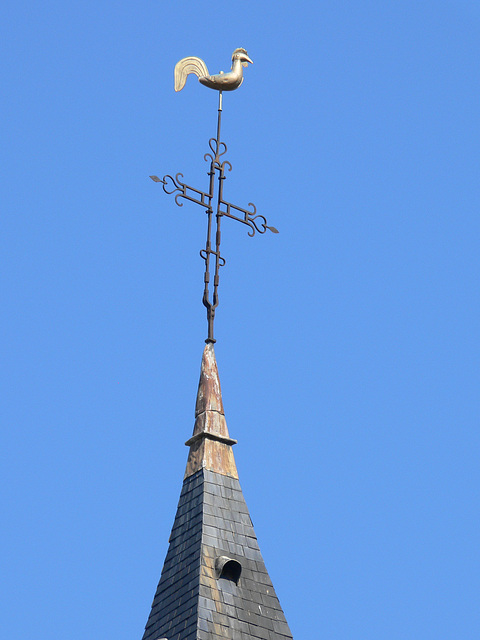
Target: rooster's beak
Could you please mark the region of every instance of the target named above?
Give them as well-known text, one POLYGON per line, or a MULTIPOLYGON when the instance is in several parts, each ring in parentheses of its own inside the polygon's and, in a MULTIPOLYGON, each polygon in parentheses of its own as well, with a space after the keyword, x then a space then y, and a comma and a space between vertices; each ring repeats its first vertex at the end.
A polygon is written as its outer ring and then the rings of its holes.
POLYGON ((244 56, 246 57, 244 58, 246 62, 250 62, 248 63, 253 64, 253 62, 248 56, 244 56))

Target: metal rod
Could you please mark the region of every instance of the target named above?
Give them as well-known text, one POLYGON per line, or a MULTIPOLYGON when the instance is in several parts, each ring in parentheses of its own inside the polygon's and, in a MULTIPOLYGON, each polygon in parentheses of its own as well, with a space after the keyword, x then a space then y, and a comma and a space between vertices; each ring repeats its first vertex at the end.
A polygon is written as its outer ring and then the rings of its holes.
MULTIPOLYGON (((222 194, 223 166, 220 162, 220 145, 222 105, 222 91, 219 91, 219 99, 217 125, 216 148, 216 153, 215 158, 211 165, 211 173, 215 174, 215 169, 219 169, 219 188, 216 219, 215 254, 215 267, 213 287, 213 299, 211 303, 208 297, 208 290, 206 285, 204 296, 204 305, 205 303, 205 292, 208 300, 206 305, 207 309, 208 335, 206 342, 216 343, 214 336, 214 326, 215 310, 219 303, 218 289, 219 281, 219 269, 221 265, 220 246, 221 235, 220 230, 220 220, 221 216, 220 205, 222 194)), ((208 224, 208 240, 210 241, 212 210, 210 206, 208 224)), ((206 262, 209 271, 209 259, 211 251, 211 244, 206 252, 207 256, 206 262)), ((213 176, 210 174, 211 182, 210 192, 213 198, 213 176)))
POLYGON ((218 117, 217 124, 217 159, 218 161, 218 157, 220 142, 221 121, 222 107, 222 90, 221 92, 220 90, 219 95, 218 117))

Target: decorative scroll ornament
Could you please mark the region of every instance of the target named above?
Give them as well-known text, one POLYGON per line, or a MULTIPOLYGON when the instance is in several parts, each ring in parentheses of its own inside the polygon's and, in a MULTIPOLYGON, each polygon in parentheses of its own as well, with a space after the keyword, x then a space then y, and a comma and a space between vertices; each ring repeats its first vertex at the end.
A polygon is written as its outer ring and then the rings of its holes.
POLYGON ((232 166, 228 160, 220 160, 227 152, 227 145, 220 140, 222 105, 222 90, 236 90, 243 81, 242 65, 246 67, 248 63, 252 63, 245 49, 238 48, 232 54, 232 72, 225 74, 221 73, 215 76, 209 76, 206 65, 201 59, 192 57, 180 60, 175 67, 175 90, 179 91, 184 87, 188 73, 195 73, 203 85, 219 90, 219 101, 216 138, 209 139, 210 153, 206 152, 204 159, 211 165, 208 172, 209 180, 209 190, 205 192, 190 186, 183 182, 183 174, 178 173, 173 177, 167 174, 161 179, 153 175, 149 177, 154 181, 161 183, 166 194, 175 195, 175 201, 178 206, 183 206, 182 198, 203 206, 207 215, 207 235, 205 248, 199 252, 205 264, 203 303, 207 310, 208 334, 206 341, 214 343, 214 323, 215 311, 219 302, 218 288, 219 284, 219 268, 225 265, 225 260, 220 253, 221 231, 221 219, 225 217, 238 221, 249 227, 248 235, 252 237, 257 233, 262 234, 268 230, 274 233, 279 233, 275 227, 267 225, 267 219, 262 215, 257 215, 256 208, 252 202, 248 204, 250 211, 226 201, 223 196, 223 183, 226 178, 224 170, 232 171, 232 166), (216 225, 215 248, 212 248, 212 231, 215 195, 216 195, 215 218, 216 225), (209 292, 211 260, 214 260, 213 295, 209 292), (215 173, 218 177, 218 187, 215 194, 215 173))

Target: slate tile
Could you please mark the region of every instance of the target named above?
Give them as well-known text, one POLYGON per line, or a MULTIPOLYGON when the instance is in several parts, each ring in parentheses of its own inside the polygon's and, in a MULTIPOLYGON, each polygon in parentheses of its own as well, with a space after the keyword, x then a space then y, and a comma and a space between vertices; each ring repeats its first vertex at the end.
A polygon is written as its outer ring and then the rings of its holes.
POLYGON ((218 539, 204 534, 203 539, 204 544, 215 549, 216 548, 218 543, 218 539))
POLYGON ((252 560, 257 560, 261 562, 262 561, 262 557, 260 551, 256 549, 252 549, 246 545, 243 548, 243 553, 246 558, 252 560))
POLYGON ((233 594, 228 592, 222 589, 221 593, 223 601, 228 605, 234 605, 235 603, 235 598, 233 594))

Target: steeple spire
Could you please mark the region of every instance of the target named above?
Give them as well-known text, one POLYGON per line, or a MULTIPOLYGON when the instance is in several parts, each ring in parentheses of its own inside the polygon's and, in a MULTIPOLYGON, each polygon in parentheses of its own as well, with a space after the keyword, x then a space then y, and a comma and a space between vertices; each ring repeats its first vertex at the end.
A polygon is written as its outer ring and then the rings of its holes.
POLYGON ((193 437, 185 443, 190 447, 185 476, 165 562, 142 640, 292 640, 292 636, 265 566, 239 482, 232 447, 236 442, 229 437, 224 412, 217 366, 212 342, 207 344, 203 354, 196 406, 193 437))
POLYGON ((203 468, 225 475, 238 478, 232 447, 237 441, 230 438, 225 418, 219 378, 213 343, 207 343, 203 353, 200 378, 197 395, 193 436, 186 443, 190 448, 185 477, 188 477, 203 468))

